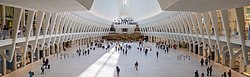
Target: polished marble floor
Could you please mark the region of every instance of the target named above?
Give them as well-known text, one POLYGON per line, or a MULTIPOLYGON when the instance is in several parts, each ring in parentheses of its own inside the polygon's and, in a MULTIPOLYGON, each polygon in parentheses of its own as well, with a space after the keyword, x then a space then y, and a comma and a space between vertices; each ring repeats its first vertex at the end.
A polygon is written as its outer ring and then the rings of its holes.
MULTIPOLYGON (((149 51, 148 55, 145 55, 144 52, 139 52, 137 49, 138 43, 126 43, 132 45, 132 48, 128 50, 128 54, 126 55, 121 52, 117 52, 114 48, 110 48, 108 52, 100 48, 98 48, 90 52, 90 55, 82 56, 78 56, 76 53, 76 47, 69 49, 67 53, 71 56, 66 59, 59 57, 55 55, 49 57, 50 61, 51 69, 46 69, 44 75, 40 74, 41 71, 40 68, 42 64, 40 60, 27 66, 19 69, 18 70, 4 76, 5 77, 28 77, 28 71, 32 71, 35 73, 34 77, 116 77, 115 67, 118 65, 120 68, 120 77, 194 77, 194 73, 196 69, 199 70, 199 74, 202 73, 206 73, 206 66, 200 66, 199 61, 200 61, 200 57, 191 53, 186 52, 184 49, 176 50, 171 49, 169 53, 167 54, 162 50, 155 48, 155 44, 152 43, 152 51, 149 51), (191 60, 178 60, 177 57, 179 55, 191 55, 191 60), (139 70, 135 70, 134 65, 135 61, 139 61, 139 70), (159 58, 156 57, 156 51, 160 52, 159 53, 159 58)), ((221 65, 217 63, 212 62, 207 66, 213 66, 213 73, 211 77, 221 77, 222 72, 228 72, 228 68, 221 65)), ((232 77, 245 77, 245 76, 234 71, 232 71, 232 77)))

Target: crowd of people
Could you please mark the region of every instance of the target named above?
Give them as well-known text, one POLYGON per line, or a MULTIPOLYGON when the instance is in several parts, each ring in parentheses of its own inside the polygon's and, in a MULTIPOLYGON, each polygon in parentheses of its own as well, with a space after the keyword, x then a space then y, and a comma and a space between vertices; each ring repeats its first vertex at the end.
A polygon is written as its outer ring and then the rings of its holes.
MULTIPOLYGON (((209 66, 210 61, 211 57, 210 55, 208 56, 204 59, 205 58, 201 58, 200 63, 200 64, 203 68, 205 65, 207 69, 206 70, 206 75, 207 77, 211 76, 212 77, 213 73, 212 74, 213 70, 213 66, 211 65, 209 66)), ((174 50, 178 48, 177 47, 175 44, 168 44, 166 45, 160 42, 157 42, 156 44, 156 48, 160 49, 165 50, 165 53, 168 53, 170 47, 171 48, 174 50)), ((177 56, 177 60, 181 60, 186 61, 184 60, 189 60, 191 59, 189 55, 188 55, 181 54, 177 56)), ((232 77, 232 74, 230 69, 228 72, 226 72, 222 73, 221 77, 232 77)), ((199 74, 199 70, 195 70, 194 76, 197 77, 205 77, 205 73, 203 73, 199 74)), ((157 50, 156 54, 157 58, 159 54, 157 50)))
MULTIPOLYGON (((212 65, 210 66, 208 66, 210 62, 210 57, 209 55, 206 59, 205 57, 205 61, 203 57, 202 59, 201 57, 200 64, 202 67, 206 66, 207 67, 206 72, 207 70, 206 74, 207 72, 206 76, 212 76, 213 69, 212 65), (205 62, 205 66, 204 64, 205 62)), ((227 73, 225 72, 220 76, 222 77, 232 77, 232 74, 230 69, 227 73)), ((199 74, 197 69, 195 72, 195 77, 199 77, 199 74)), ((205 77, 204 72, 203 74, 202 72, 200 77, 205 77)))
MULTIPOLYGON (((87 50, 86 48, 82 48, 80 47, 76 50, 76 54, 72 54, 72 58, 76 57, 75 56, 75 55, 82 56, 80 55, 85 56, 90 55, 91 51, 91 50, 95 50, 97 48, 95 47, 100 47, 101 49, 101 47, 105 47, 101 44, 101 46, 100 45, 100 43, 96 43, 92 42, 93 43, 87 44, 87 50)), ((41 69, 41 73, 39 74, 43 74, 41 75, 45 74, 45 69, 50 69, 49 59, 47 58, 43 58, 42 61, 42 65, 40 69, 41 69)), ((57 56, 58 58, 60 55, 60 59, 63 59, 63 57, 65 61, 67 58, 70 58, 70 54, 65 52, 66 53, 58 53, 57 56)), ((28 73, 29 77, 34 77, 35 73, 33 71, 29 71, 28 73)), ((108 50, 113 43, 109 42, 108 41, 107 46, 105 46, 107 48, 102 48, 107 50, 108 50)))
POLYGON ((115 46, 115 48, 116 52, 120 52, 121 51, 123 55, 127 55, 128 51, 129 48, 130 50, 131 46, 130 45, 121 43, 117 43, 115 46))
POLYGON ((47 58, 43 58, 42 63, 43 63, 41 67, 41 74, 44 74, 45 70, 46 69, 50 69, 49 59, 47 58))
POLYGON ((224 72, 221 76, 222 77, 226 77, 229 76, 227 77, 232 77, 232 74, 230 69, 228 72, 224 72))
MULTIPOLYGON (((152 53, 152 48, 150 47, 145 46, 142 42, 139 42, 139 46, 137 48, 138 52, 144 52, 145 54, 146 57, 151 50, 152 53)), ((168 54, 169 50, 170 50, 168 46, 164 46, 164 48, 162 45, 158 44, 156 44, 156 48, 163 50, 165 53, 166 54, 168 54)), ((139 61, 135 61, 134 66, 135 70, 139 70, 139 61)), ((123 52, 123 48, 121 45, 120 47, 118 43, 117 45, 118 45, 116 48, 117 52, 118 52, 122 50, 123 52)), ((119 66, 116 66, 117 77, 119 77, 120 73, 120 69, 121 70, 119 66)), ((157 58, 158 58, 160 54, 159 51, 155 51, 156 57, 157 58)), ((126 55, 127 53, 127 47, 129 47, 129 45, 124 45, 126 46, 125 50, 126 48, 125 53, 126 55)))
MULTIPOLYGON (((212 77, 213 73, 213 66, 208 64, 210 63, 210 57, 209 56, 206 58, 201 58, 200 63, 201 67, 206 67, 206 73, 201 72, 200 74, 199 71, 200 70, 195 70, 194 75, 196 77, 203 77, 207 76, 207 77, 211 76, 212 77)), ((87 46, 87 49, 81 48, 79 47, 76 51, 76 55, 79 56, 85 56, 90 55, 91 51, 96 49, 96 46, 99 44, 96 44, 92 43, 94 44, 89 44, 89 46, 87 46)), ((120 55, 121 51, 123 55, 127 55, 128 54, 128 50, 132 47, 130 45, 122 43, 117 43, 113 46, 115 47, 115 52, 119 53, 120 55)), ((151 52, 149 53, 155 52, 156 58, 158 58, 160 54, 158 50, 154 50, 153 52, 151 47, 145 47, 144 44, 140 43, 139 42, 139 46, 137 48, 138 52, 144 52, 146 57, 149 52, 151 52)), ((164 54, 165 51, 165 54, 169 54, 170 47, 173 51, 174 50, 176 49, 172 46, 168 45, 156 44, 156 48, 160 49, 164 54)), ((41 74, 44 74, 45 69, 50 69, 49 60, 48 58, 44 58, 43 61, 43 65, 41 67, 41 74)), ((181 55, 177 55, 177 60, 181 60, 185 61, 186 60, 190 60, 190 56, 186 54, 187 55, 182 54, 181 55)), ((232 75, 231 70, 227 71, 229 72, 225 72, 220 76, 223 77, 231 77, 232 75)), ((100 47, 107 51, 113 43, 109 43, 104 46, 97 46, 100 47)), ((116 71, 117 77, 119 77, 121 69, 118 65, 115 67, 116 71)), ((134 66, 134 68, 136 71, 139 70, 139 61, 135 61, 134 66)), ((61 54, 61 60, 64 55, 64 59, 69 58, 69 54, 63 53, 65 54, 61 54)), ((33 77, 34 76, 34 72, 30 71, 29 72, 29 77, 33 77)))

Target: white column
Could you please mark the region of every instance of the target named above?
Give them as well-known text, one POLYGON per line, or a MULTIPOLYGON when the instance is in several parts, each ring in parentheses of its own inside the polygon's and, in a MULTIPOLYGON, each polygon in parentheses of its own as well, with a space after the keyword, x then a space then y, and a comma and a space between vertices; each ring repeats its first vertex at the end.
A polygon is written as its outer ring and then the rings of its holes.
MULTIPOLYGON (((177 44, 178 41, 180 41, 180 38, 178 34, 179 34, 179 32, 177 28, 177 25, 175 23, 176 20, 174 16, 172 19, 174 21, 171 22, 173 29, 175 32, 173 33, 175 36, 175 37, 174 41, 175 39, 174 44, 177 44)), ((178 48, 178 45, 177 46, 178 48)))
POLYGON ((53 13, 51 19, 52 17, 51 21, 51 25, 50 23, 48 31, 49 29, 48 33, 47 31, 49 37, 47 41, 46 40, 47 43, 48 48, 49 47, 48 55, 50 55, 51 51, 52 50, 54 49, 50 47, 51 45, 51 40, 54 28, 55 23, 57 19, 57 13, 53 13))
POLYGON ((65 20, 66 20, 64 16, 62 14, 63 19, 61 19, 61 22, 58 29, 57 30, 56 34, 55 35, 56 37, 54 41, 56 42, 54 42, 57 46, 57 50, 56 48, 57 52, 56 50, 57 55, 61 52, 61 48, 62 44, 61 46, 62 43, 60 43, 61 41, 62 36, 61 38, 62 34, 61 36, 62 30, 62 29, 64 26, 65 20), (60 28, 60 29, 59 30, 59 28, 60 28))
POLYGON ((14 55, 15 50, 16 48, 16 44, 18 32, 18 30, 20 26, 19 27, 21 18, 23 11, 23 9, 19 8, 14 8, 14 12, 13 23, 12 29, 13 27, 13 33, 12 37, 13 35, 11 47, 9 50, 10 50, 10 56, 6 56, 3 52, 0 53, 4 55, 1 55, 5 57, 7 61, 12 62, 14 55))
POLYGON ((198 50, 196 50, 196 45, 195 47, 196 44, 194 42, 194 51, 198 51, 198 55, 200 55, 200 50, 199 52, 200 48, 200 46, 199 48, 200 44, 198 36, 197 27, 197 23, 194 17, 194 14, 191 13, 190 16, 193 26, 195 34, 198 47, 198 50))
MULTIPOLYGON (((38 42, 38 38, 40 34, 40 31, 44 17, 45 12, 41 11, 38 11, 38 13, 36 23, 36 27, 35 25, 36 29, 36 33, 35 31, 36 35, 35 33, 36 37, 35 44, 34 45, 33 52, 35 52, 37 47, 38 42)), ((39 60, 40 58, 40 52, 38 47, 38 49, 37 56, 39 60)))
POLYGON ((2 27, 1 26, 2 30, 5 24, 6 26, 6 17, 5 13, 6 15, 5 9, 5 5, 2 5, 2 23, 1 25, 2 27))
POLYGON ((232 68, 233 64, 233 60, 232 55, 233 57, 233 52, 231 44, 230 35, 230 29, 228 17, 228 13, 227 10, 222 10, 220 11, 222 23, 223 29, 224 29, 227 42, 227 47, 229 52, 230 58, 229 56, 230 60, 230 64, 229 67, 232 68))
POLYGON ((72 40, 73 34, 73 32, 75 28, 77 22, 75 20, 70 27, 71 27, 70 30, 72 31, 68 32, 71 34, 68 36, 68 39, 74 41, 72 40))
POLYGON ((17 55, 16 50, 14 53, 13 64, 14 71, 17 70, 17 57, 16 53, 17 55))
POLYGON ((187 40, 186 36, 183 35, 185 34, 184 30, 185 26, 183 29, 184 24, 182 23, 182 19, 181 15, 178 15, 178 23, 180 30, 181 28, 181 33, 180 33, 184 42, 188 41, 187 40))
POLYGON ((31 62, 29 63, 33 63, 34 61, 34 54, 31 50, 31 62))
POLYGON ((75 25, 73 33, 72 40, 77 40, 76 36, 79 34, 77 32, 80 27, 80 23, 78 21, 75 25))
POLYGON ((190 41, 190 39, 188 34, 190 34, 188 31, 188 27, 186 26, 188 26, 186 22, 185 23, 184 14, 181 15, 182 19, 181 17, 182 21, 182 25, 184 26, 184 28, 187 40, 188 40, 189 43, 190 41))
POLYGON ((213 50, 213 49, 211 41, 211 37, 210 34, 211 36, 210 32, 211 33, 209 29, 210 27, 210 19, 208 13, 203 13, 204 21, 205 30, 206 30, 209 44, 209 49, 210 51, 213 50))
MULTIPOLYGON (((177 17, 176 25, 177 23, 177 27, 179 31, 179 35, 181 40, 179 42, 180 45, 180 42, 185 42, 186 40, 183 35, 184 31, 183 32, 183 27, 180 26, 182 26, 180 20, 181 22, 180 18, 180 14, 178 15, 177 15, 176 19, 177 17)), ((179 46, 179 45, 178 44, 178 46, 179 46)))
MULTIPOLYGON (((173 24, 173 21, 170 22, 170 26, 172 29, 172 33, 175 41, 176 40, 177 41, 178 40, 178 36, 176 35, 177 31, 174 26, 177 26, 173 24)), ((173 20, 173 18, 170 19, 173 20)))
POLYGON ((25 21, 26 23, 25 16, 25 11, 23 11, 21 21, 20 20, 21 24, 20 28, 21 32, 21 34, 23 37, 27 37, 26 36, 24 32, 24 27, 26 26, 25 23, 26 25, 25 21))
MULTIPOLYGON (((61 15, 62 14, 58 15, 55 27, 55 32, 54 30, 55 34, 54 32, 54 38, 51 40, 54 47, 56 40, 59 42, 57 39, 57 36, 60 25, 62 25, 61 21, 64 21, 64 19, 61 19, 64 17, 61 15)), ((60 45, 57 45, 57 47, 58 49, 60 45)), ((58 50, 53 52, 56 52, 54 53, 58 52, 58 50)), ((59 36, 58 35, 58 37, 59 37, 59 36)))
POLYGON ((170 23, 166 23, 166 26, 168 30, 168 33, 169 39, 173 40, 173 38, 171 28, 169 24, 170 23))
POLYGON ((2 74, 5 75, 6 75, 7 70, 6 72, 7 68, 6 61, 6 58, 2 56, 2 65, 3 63, 2 70, 3 68, 2 74))
POLYGON ((66 38, 67 34, 66 36, 68 28, 72 21, 70 17, 67 22, 66 21, 63 33, 64 35, 62 37, 62 42, 66 41, 66 38))
MULTIPOLYGON (((46 37, 48 30, 51 18, 51 13, 46 12, 45 15, 46 15, 44 25, 42 28, 43 28, 43 32, 44 32, 42 46, 41 46, 43 49, 46 42, 45 39, 46 41, 46 37)), ((44 50, 44 52, 45 52, 45 51, 44 50)))
POLYGON ((28 11, 27 23, 26 28, 26 39, 24 49, 24 53, 22 54, 23 58, 23 64, 22 62, 23 66, 26 66, 26 56, 28 49, 29 41, 31 32, 33 25, 34 18, 35 12, 33 11, 28 11))
POLYGON ((186 15, 185 13, 185 18, 187 22, 187 25, 191 35, 190 38, 191 36, 192 42, 188 44, 190 45, 189 48, 189 52, 192 50, 191 45, 193 42, 193 48, 194 46, 195 41, 194 43, 193 31, 193 27, 191 23, 190 24, 191 20, 188 14, 189 14, 188 12, 186 15))
MULTIPOLYGON (((70 31, 73 25, 73 23, 76 21, 71 20, 71 21, 68 25, 67 32, 65 33, 70 34, 70 31)), ((69 41, 69 36, 71 35, 66 35, 65 37, 66 39, 64 40, 69 41)))
POLYGON ((203 54, 206 53, 205 50, 206 45, 204 39, 204 34, 202 22, 202 16, 201 15, 203 14, 197 13, 196 12, 196 16, 199 30, 202 37, 201 40, 202 38, 202 46, 201 44, 202 48, 202 54, 201 55, 205 57, 207 57, 203 54))
POLYGON ((240 36, 241 46, 241 47, 243 54, 245 65, 246 65, 250 64, 248 62, 248 51, 246 47, 245 42, 246 37, 245 30, 244 31, 245 27, 244 14, 243 7, 239 7, 241 8, 235 8, 234 11, 235 9, 236 19, 237 26, 239 31, 238 31, 240 36))
MULTIPOLYGON (((218 30, 218 21, 217 17, 218 19, 216 11, 212 11, 208 13, 210 13, 210 16, 212 20, 212 25, 214 29, 214 31, 216 38, 217 48, 219 52, 220 53, 221 53, 221 49, 219 37, 218 30)), ((220 57, 219 55, 215 55, 218 56, 217 60, 215 61, 219 61, 220 57)), ((216 51, 216 53, 217 53, 217 52, 216 51)))
POLYGON ((61 51, 59 47, 60 47, 61 47, 61 44, 63 44, 63 39, 64 35, 63 34, 63 30, 65 33, 66 25, 67 25, 69 21, 68 17, 64 15, 64 18, 61 25, 60 30, 60 34, 59 32, 60 35, 58 40, 58 44, 59 46, 58 45, 59 50, 58 48, 59 52, 58 50, 59 54, 61 51))

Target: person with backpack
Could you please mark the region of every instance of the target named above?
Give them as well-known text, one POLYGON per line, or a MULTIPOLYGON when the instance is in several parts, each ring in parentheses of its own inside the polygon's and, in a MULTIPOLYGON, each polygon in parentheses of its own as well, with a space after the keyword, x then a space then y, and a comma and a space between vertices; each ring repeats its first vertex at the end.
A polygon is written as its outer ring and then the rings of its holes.
POLYGON ((199 74, 197 69, 195 72, 195 77, 199 77, 199 74))
POLYGON ((29 73, 29 77, 33 77, 34 76, 34 72, 30 71, 29 71, 28 75, 29 73))

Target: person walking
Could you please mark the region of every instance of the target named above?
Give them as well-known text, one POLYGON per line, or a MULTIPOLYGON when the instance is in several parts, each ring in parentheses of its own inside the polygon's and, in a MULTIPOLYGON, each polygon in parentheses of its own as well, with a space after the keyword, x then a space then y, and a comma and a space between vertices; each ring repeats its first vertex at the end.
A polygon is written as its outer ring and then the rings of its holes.
POLYGON ((85 50, 85 57, 87 55, 87 51, 89 51, 89 48, 86 52, 85 50))
POLYGON ((199 74, 197 69, 195 72, 195 77, 199 77, 199 74))
POLYGON ((147 55, 148 51, 147 49, 145 52, 145 55, 147 55))
POLYGON ((205 77, 203 72, 201 75, 201 77, 205 77))
POLYGON ((205 62, 206 67, 208 64, 208 59, 206 57, 205 62))
POLYGON ((211 58, 210 54, 207 58, 208 58, 208 62, 210 63, 211 58))
POLYGON ((167 49, 167 55, 169 51, 169 47, 167 45, 166 51, 167 49))
POLYGON ((229 70, 228 75, 228 77, 231 77, 232 76, 231 71, 232 70, 229 70))
POLYGON ((140 51, 141 53, 142 49, 140 46, 140 51))
POLYGON ((123 56, 125 54, 125 50, 123 49, 122 48, 123 56))
POLYGON ((64 58, 66 61, 66 53, 64 53, 64 58))
POLYGON ((83 57, 85 55, 85 51, 87 50, 83 50, 82 53, 83 57))
POLYGON ((44 64, 41 68, 41 74, 44 74, 44 64))
POLYGON ((202 57, 200 62, 201 64, 201 66, 203 66, 204 60, 202 57))
POLYGON ((34 72, 30 71, 29 71, 28 75, 29 73, 29 77, 33 77, 34 76, 34 72))
POLYGON ((212 75, 212 66, 210 66, 209 70, 210 72, 209 73, 211 77, 212 75))
POLYGON ((88 55, 89 55, 90 50, 87 51, 88 55))
POLYGON ((42 60, 43 60, 43 65, 46 65, 46 61, 44 57, 42 60))
POLYGON ((227 77, 226 72, 224 72, 223 76, 226 77, 227 77))
POLYGON ((207 76, 211 75, 209 74, 210 70, 210 67, 207 67, 207 76))
POLYGON ((48 67, 49 63, 49 59, 47 58, 45 62, 45 63, 46 68, 50 69, 48 67))
POLYGON ((80 57, 81 53, 78 49, 77 51, 77 52, 80 57))
POLYGON ((128 51, 128 50, 126 50, 125 53, 126 56, 128 51))
POLYGON ((120 70, 119 66, 116 66, 117 77, 119 77, 119 74, 120 70))
POLYGON ((138 61, 136 61, 135 64, 135 66, 133 66, 137 69, 135 70, 138 70, 138 61))
POLYGON ((212 32, 211 35, 214 35, 214 28, 212 28, 212 32))
POLYGON ((159 54, 158 50, 156 53, 157 59, 159 55, 159 54))

